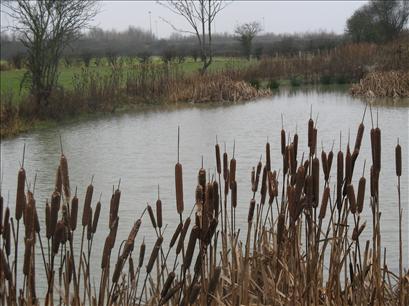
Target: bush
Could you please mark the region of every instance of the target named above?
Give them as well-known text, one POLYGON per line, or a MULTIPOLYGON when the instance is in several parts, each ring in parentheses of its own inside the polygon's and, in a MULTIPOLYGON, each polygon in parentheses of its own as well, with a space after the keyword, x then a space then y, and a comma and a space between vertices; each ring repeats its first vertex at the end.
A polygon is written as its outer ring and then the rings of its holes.
POLYGON ((332 77, 330 75, 326 74, 325 74, 321 76, 320 79, 320 83, 324 85, 328 85, 332 83, 332 77))
POLYGON ((260 81, 257 79, 253 79, 249 81, 249 83, 250 85, 258 90, 260 87, 260 81))
POLYGON ((267 86, 270 90, 274 90, 278 89, 280 85, 278 81, 274 79, 270 79, 272 80, 269 80, 267 86))
POLYGON ((291 86, 296 87, 300 86, 302 83, 302 78, 299 76, 292 76, 290 79, 291 86))

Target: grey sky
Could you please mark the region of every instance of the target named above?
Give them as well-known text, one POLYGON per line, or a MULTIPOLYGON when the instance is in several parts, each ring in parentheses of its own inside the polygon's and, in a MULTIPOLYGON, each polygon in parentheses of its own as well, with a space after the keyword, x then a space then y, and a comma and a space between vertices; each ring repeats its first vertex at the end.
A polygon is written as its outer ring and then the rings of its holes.
MULTIPOLYGON (((236 24, 251 21, 258 21, 263 24, 266 32, 283 33, 290 33, 324 30, 339 33, 344 31, 346 19, 357 9, 367 1, 232 1, 220 14, 216 19, 215 28, 217 33, 226 32, 232 33, 236 24)), ((183 18, 172 13, 154 1, 103 1, 101 5, 101 11, 92 23, 104 29, 124 30, 130 25, 150 30, 149 10, 151 14, 152 32, 161 38, 167 37, 174 31, 171 26, 162 21, 160 17, 170 21, 178 28, 190 29, 183 18)), ((2 27, 10 22, 7 17, 2 14, 2 27)))
MULTIPOLYGON (((367 1, 232 1, 220 14, 216 21, 216 32, 233 32, 234 26, 239 23, 257 20, 263 24, 264 17, 265 32, 286 33, 326 30, 340 33, 344 31, 346 19, 357 9, 367 1)), ((177 27, 188 29, 188 25, 183 18, 172 13, 154 1, 104 1, 101 7, 101 11, 94 23, 104 29, 113 29, 122 30, 132 25, 146 29, 150 29, 149 11, 151 11, 152 31, 156 35, 156 24, 159 37, 167 37, 174 31, 169 25, 162 21, 159 17, 169 20, 177 27)))

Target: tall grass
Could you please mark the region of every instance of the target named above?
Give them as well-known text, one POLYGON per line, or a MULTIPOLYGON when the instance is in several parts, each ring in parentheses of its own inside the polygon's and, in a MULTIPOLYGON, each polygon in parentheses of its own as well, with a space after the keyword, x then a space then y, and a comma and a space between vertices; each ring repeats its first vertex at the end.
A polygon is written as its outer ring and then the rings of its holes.
MULTIPOLYGON (((381 129, 374 125, 367 134, 362 121, 359 125, 355 145, 348 142, 345 150, 339 149, 335 164, 333 147, 328 153, 318 148, 318 123, 310 118, 306 127, 308 131, 308 148, 299 149, 297 133, 290 139, 286 130, 281 129, 281 145, 281 156, 270 156, 270 143, 266 143, 265 162, 260 159, 251 173, 247 224, 236 223, 237 198, 236 170, 237 162, 233 153, 230 159, 227 152, 220 152, 219 143, 215 144, 215 170, 211 174, 201 167, 198 172, 195 203, 192 208, 184 202, 182 160, 177 159, 175 167, 175 211, 174 220, 178 220, 176 229, 170 229, 171 241, 164 240, 163 219, 159 194, 155 212, 151 205, 140 209, 125 241, 116 241, 120 219, 119 210, 121 195, 119 183, 113 192, 109 205, 109 222, 103 250, 99 258, 90 258, 94 238, 102 239, 98 224, 101 202, 94 200, 92 180, 88 187, 82 208, 75 192, 71 190, 67 158, 62 152, 55 182, 55 190, 45 208, 45 225, 39 224, 37 207, 34 192, 27 187, 23 161, 19 171, 15 214, 0 201, 2 243, 0 251, 0 297, 2 304, 91 305, 295 305, 303 304, 342 305, 348 304, 373 305, 407 305, 409 301, 409 274, 402 261, 402 210, 400 198, 396 210, 399 215, 399 275, 388 268, 386 251, 382 247, 381 224, 381 209, 379 201, 379 179, 382 168, 394 165, 381 165, 381 151, 392 154, 393 148, 381 148, 381 129), (362 175, 357 186, 352 179, 361 172, 354 166, 360 155, 361 142, 364 136, 370 138, 372 151, 369 182, 371 192, 365 196, 366 178, 362 175), (136 243, 141 226, 153 227, 156 236, 146 242, 153 245, 150 255, 145 253, 145 239, 138 249, 136 243), (361 236, 368 221, 372 223, 372 239, 363 242, 361 236), (372 220, 362 220, 362 211, 367 205, 372 213, 372 220), (282 160, 282 169, 271 169, 271 158, 282 160), (45 281, 48 289, 39 296, 35 285, 45 281), (38 279, 35 269, 46 269, 46 279, 38 279), (77 239, 81 245, 80 252, 72 246, 77 239), (19 252, 23 254, 24 262, 17 262, 19 252), (175 254, 174 262, 169 262, 168 257, 170 253, 175 254), (41 249, 41 255, 36 254, 35 248, 41 249), (23 281, 18 276, 22 271, 23 281)), ((395 152, 398 191, 400 196, 400 178, 402 174, 402 149, 398 143, 395 152)))

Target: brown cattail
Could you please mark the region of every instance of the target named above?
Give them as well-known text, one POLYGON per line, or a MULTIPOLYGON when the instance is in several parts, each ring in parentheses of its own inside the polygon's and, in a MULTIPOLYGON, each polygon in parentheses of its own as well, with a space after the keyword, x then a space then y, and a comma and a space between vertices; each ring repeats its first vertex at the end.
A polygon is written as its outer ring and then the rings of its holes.
POLYGON ((75 231, 77 225, 78 211, 78 207, 79 201, 76 195, 72 198, 71 204, 70 219, 70 227, 72 231, 75 231))
POLYGON ((216 289, 218 285, 221 273, 221 267, 216 267, 213 275, 209 283, 207 292, 208 292, 208 305, 212 305, 209 302, 210 301, 211 301, 213 294, 216 289))
POLYGON ((280 245, 281 245, 281 243, 284 239, 285 221, 285 215, 282 213, 280 213, 278 217, 277 226, 277 244, 280 245))
POLYGON ((218 184, 215 180, 213 183, 213 189, 212 187, 213 193, 213 197, 212 195, 213 202, 213 206, 214 216, 218 216, 219 212, 219 189, 218 184))
POLYGON ((157 257, 163 241, 163 237, 158 237, 155 244, 150 256, 148 263, 146 267, 146 273, 148 273, 149 274, 151 272, 157 257))
POLYGON ((46 200, 45 215, 46 231, 46 235, 47 239, 49 239, 51 238, 53 234, 51 226, 51 208, 49 204, 48 199, 46 200))
POLYGON ((144 240, 143 240, 142 244, 141 244, 139 252, 138 267, 141 268, 143 264, 145 254, 146 246, 144 240))
POLYGON ((396 174, 399 178, 402 174, 402 156, 401 147, 399 143, 398 143, 395 149, 395 156, 396 170, 396 174))
POLYGON ((25 240, 25 250, 24 255, 23 270, 23 274, 26 276, 28 276, 30 271, 30 266, 32 262, 32 257, 31 259, 32 254, 33 242, 34 241, 33 238, 28 238, 26 239, 25 240))
POLYGON ((23 215, 26 203, 25 192, 25 184, 26 174, 24 168, 21 167, 18 173, 17 191, 16 198, 16 202, 15 217, 17 221, 19 221, 23 215))
POLYGON ((101 261, 101 269, 103 269, 107 267, 108 266, 109 258, 111 251, 111 247, 112 241, 111 243, 110 238, 111 237, 107 236, 105 242, 103 250, 103 253, 101 261))
POLYGON ((190 304, 194 304, 197 299, 201 289, 201 284, 199 283, 195 283, 192 288, 190 292, 189 298, 189 302, 190 304))
POLYGON ((221 162, 220 149, 219 144, 216 144, 215 146, 216 162, 216 166, 217 172, 220 176, 221 172, 221 162))
POLYGON ((263 169, 263 173, 261 182, 261 186, 260 191, 261 195, 260 204, 263 205, 265 204, 266 195, 267 191, 267 183, 266 185, 267 179, 267 169, 266 165, 263 169))
POLYGON ((232 185, 235 180, 236 176, 236 161, 233 156, 233 158, 230 161, 230 167, 229 176, 230 186, 231 190, 233 188, 232 185))
POLYGON ((70 198, 70 186, 69 182, 68 165, 66 157, 65 158, 64 154, 61 154, 60 163, 61 176, 62 184, 64 192, 65 197, 68 199, 70 198))
POLYGON ((54 235, 53 246, 54 255, 55 253, 57 255, 60 244, 64 244, 66 241, 66 235, 64 222, 61 220, 57 223, 54 235))
POLYGON ((172 248, 174 245, 182 229, 183 225, 182 223, 179 223, 171 239, 170 243, 169 248, 172 248))
POLYGON ((294 146, 293 144, 290 144, 288 149, 289 165, 290 173, 295 175, 296 171, 297 164, 295 155, 294 146))
POLYGON ((231 203, 232 207, 236 208, 237 206, 237 185, 236 181, 231 181, 231 203))
POLYGON ((267 178, 267 184, 269 196, 269 204, 271 204, 273 202, 274 198, 274 182, 273 173, 270 171, 268 171, 267 178))
POLYGON ((124 259, 122 257, 118 257, 118 259, 115 266, 114 271, 112 278, 112 283, 114 283, 114 284, 118 282, 120 274, 121 274, 124 262, 124 259))
POLYGON ((311 208, 313 203, 314 192, 313 185, 313 180, 312 176, 308 174, 305 179, 304 191, 306 195, 307 205, 308 208, 311 208))
POLYGON ((157 226, 155 218, 152 207, 148 204, 147 206, 147 210, 153 227, 154 228, 156 229, 157 226))
POLYGON ((352 240, 357 241, 359 237, 365 228, 366 226, 366 220, 358 229, 358 226, 354 227, 354 228, 352 236, 352 240))
POLYGON ((227 181, 228 177, 228 157, 227 152, 224 152, 223 155, 223 175, 224 181, 227 181))
POLYGON ((356 212, 357 207, 356 205, 356 201, 354 189, 352 184, 348 184, 347 189, 347 194, 350 205, 350 207, 351 213, 355 214, 356 212))
POLYGON ((134 262, 132 256, 131 257, 130 255, 128 264, 129 266, 129 275, 132 283, 133 281, 134 283, 135 275, 134 262))
POLYGON ((268 141, 266 144, 266 166, 268 171, 272 170, 271 169, 271 160, 270 149, 270 145, 268 141))
POLYGON ((24 216, 25 224, 25 232, 26 238, 31 238, 34 233, 35 228, 35 201, 33 197, 33 194, 29 191, 28 190, 27 195, 28 202, 27 204, 24 212, 25 218, 24 216))
POLYGON ((62 191, 62 182, 61 169, 60 165, 58 165, 56 173, 55 184, 55 191, 59 192, 61 195, 62 191))
POLYGON ((6 280, 10 281, 12 276, 10 268, 7 262, 6 257, 3 251, 3 249, 0 249, 0 265, 2 273, 4 273, 4 276, 6 280))
POLYGON ((111 198, 110 207, 109 223, 109 227, 111 227, 112 226, 114 221, 117 219, 119 210, 120 199, 121 195, 121 191, 117 188, 111 198))
POLYGON ((324 190, 322 198, 321 206, 319 214, 319 219, 321 219, 321 220, 325 218, 327 207, 328 202, 330 193, 330 188, 327 186, 324 190))
POLYGON ((317 129, 315 128, 313 128, 313 132, 312 145, 310 147, 310 154, 311 156, 315 154, 317 145, 317 129))
POLYGON ((281 135, 280 133, 281 139, 281 153, 283 157, 284 157, 286 149, 286 134, 284 129, 281 129, 281 135))
POLYGON ((93 212, 92 208, 90 208, 89 221, 88 219, 87 228, 87 240, 91 240, 92 238, 92 232, 93 234, 92 229, 93 225, 92 218, 92 210, 93 212))
POLYGON ((173 271, 169 273, 165 282, 162 289, 161 294, 162 299, 167 293, 174 280, 176 275, 173 271))
POLYGON ((252 189, 254 188, 255 180, 255 169, 253 166, 251 174, 251 183, 252 189))
POLYGON ((259 182, 260 172, 261 174, 262 164, 260 160, 257 166, 255 181, 254 185, 252 186, 252 190, 253 192, 257 192, 259 182))
POLYGON ((53 192, 51 199, 51 204, 50 223, 50 227, 51 235, 53 235, 56 229, 56 227, 58 219, 58 213, 60 209, 60 195, 57 191, 53 192))
POLYGON ((295 202, 298 206, 301 197, 302 191, 303 186, 304 188, 305 178, 305 169, 303 165, 302 165, 298 168, 296 176, 295 193, 295 202))
POLYGON ((256 202, 255 199, 251 199, 249 208, 248 217, 248 223, 251 223, 253 219, 256 202))
POLYGON ((201 273, 202 266, 202 262, 203 256, 202 250, 199 250, 199 253, 197 255, 194 267, 194 272, 197 276, 198 275, 201 273))
POLYGON ((92 233, 95 234, 96 232, 99 219, 101 208, 101 203, 99 200, 98 203, 96 205, 94 215, 92 221, 92 233))
POLYGON ((332 165, 333 158, 333 154, 334 155, 332 150, 328 153, 327 164, 327 173, 325 173, 325 181, 328 181, 329 179, 329 177, 332 165))
POLYGON ((117 217, 113 222, 111 228, 110 226, 109 239, 111 244, 110 245, 111 250, 114 247, 116 239, 117 231, 119 223, 119 218, 117 217))
POLYGON ((313 206, 316 207, 318 206, 319 202, 319 160, 316 156, 312 161, 312 169, 313 189, 313 206))
POLYGON ((181 231, 176 250, 176 254, 178 255, 182 249, 184 245, 184 240, 191 222, 191 220, 189 216, 185 221, 185 222, 181 231))
POLYGON ((365 193, 365 189, 366 181, 365 177, 361 177, 359 181, 357 199, 357 205, 358 213, 361 213, 363 209, 365 193))
POLYGON ((308 122, 308 146, 311 150, 312 145, 313 147, 314 137, 314 122, 311 117, 308 122))
POLYGON ((378 197, 379 187, 379 171, 373 166, 371 166, 370 175, 370 182, 371 196, 374 197, 378 197))
POLYGON ((159 198, 156 202, 156 212, 157 226, 160 228, 162 228, 163 223, 162 214, 162 203, 160 199, 159 198))
POLYGON ((82 219, 82 225, 83 227, 87 226, 89 218, 90 218, 90 212, 92 199, 94 187, 91 183, 87 188, 85 197, 84 204, 82 219))
POLYGON ((207 230, 207 231, 204 236, 203 241, 206 245, 208 245, 210 244, 211 240, 215 233, 217 228, 218 222, 219 221, 215 218, 213 218, 210 222, 210 224, 207 230))
POLYGON ((296 132, 293 137, 293 142, 294 152, 294 156, 295 160, 297 160, 298 146, 298 135, 296 132))
POLYGON ((182 169, 182 165, 178 162, 175 166, 175 180, 176 194, 176 198, 177 210, 178 214, 182 214, 184 209, 183 194, 183 186, 182 169))
MULTIPOLYGON (((328 164, 327 155, 325 151, 323 150, 322 149, 321 156, 321 162, 324 175, 324 177, 327 177, 328 168, 328 164)), ((324 180, 327 181, 327 179, 324 180)))
POLYGON ((191 263, 194 251, 196 244, 196 242, 199 237, 200 232, 200 228, 196 225, 194 225, 191 231, 185 256, 184 258, 183 267, 185 271, 190 268, 191 263))
POLYGON ((377 127, 374 132, 374 150, 375 160, 374 164, 377 171, 380 172, 381 168, 381 130, 377 127))
POLYGON ((289 213, 291 218, 291 222, 294 223, 295 223, 298 218, 298 209, 295 200, 295 187, 290 185, 288 185, 287 188, 288 206, 289 213))
POLYGON ((213 197, 213 185, 210 181, 207 185, 206 190, 206 196, 204 208, 205 216, 212 216, 214 209, 213 204, 214 206, 213 197))
POLYGON ((39 234, 41 229, 40 226, 39 220, 37 212, 36 206, 34 206, 34 228, 36 233, 39 234))
POLYGON ((179 292, 182 287, 183 283, 182 282, 178 282, 174 287, 167 291, 169 292, 160 300, 162 301, 160 305, 164 305, 165 304, 178 292, 179 292))
POLYGON ((3 230, 3 204, 4 206, 3 199, 3 198, 0 194, 0 235, 2 234, 3 230))
POLYGON ((337 201, 337 206, 338 210, 341 210, 342 204, 342 193, 343 179, 344 181, 343 174, 344 169, 343 162, 343 153, 341 150, 338 152, 337 159, 337 198, 336 203, 337 201))
POLYGON ((359 152, 361 145, 362 141, 364 132, 364 124, 361 122, 358 128, 358 130, 355 143, 354 150, 358 150, 359 152))
POLYGON ((202 186, 203 190, 205 190, 206 186, 206 170, 204 168, 200 168, 198 174, 198 184, 202 186))
POLYGON ((285 149, 285 153, 283 159, 283 170, 284 174, 287 174, 289 167, 289 155, 290 155, 289 151, 289 147, 288 145, 285 149))
POLYGON ((2 235, 3 235, 4 246, 7 257, 10 255, 11 247, 11 235, 10 216, 10 212, 9 207, 6 207, 5 214, 4 213, 3 231, 2 235))

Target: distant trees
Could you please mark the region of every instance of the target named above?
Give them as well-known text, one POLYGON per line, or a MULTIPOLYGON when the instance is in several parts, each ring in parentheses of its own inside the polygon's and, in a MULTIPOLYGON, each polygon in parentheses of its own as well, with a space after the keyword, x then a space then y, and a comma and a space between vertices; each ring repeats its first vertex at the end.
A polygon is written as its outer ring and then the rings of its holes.
POLYGON ((251 56, 252 50, 252 43, 257 34, 262 31, 262 28, 259 22, 253 22, 249 23, 245 23, 241 25, 236 26, 235 30, 234 31, 236 35, 236 39, 240 42, 244 55, 249 61, 251 56))
POLYGON ((189 31, 177 29, 169 22, 168 23, 176 30, 180 32, 186 32, 196 36, 198 42, 201 58, 203 63, 201 71, 204 74, 212 62, 213 58, 212 41, 212 29, 214 21, 217 15, 224 9, 228 2, 221 0, 187 0, 183 1, 173 0, 161 1, 159 3, 174 13, 184 18, 193 30, 189 31))
POLYGON ((396 38, 404 29, 408 22, 409 14, 409 1, 405 0, 394 0, 382 1, 372 0, 360 8, 347 20, 346 32, 352 41, 357 42, 384 42, 396 38))
POLYGON ((26 50, 27 54, 27 66, 28 70, 24 78, 25 80, 29 80, 29 88, 35 103, 35 110, 39 111, 43 106, 47 106, 49 97, 51 93, 57 84, 58 76, 58 68, 59 62, 62 57, 64 48, 71 42, 79 36, 81 30, 88 25, 90 21, 97 13, 96 1, 75 0, 67 1, 41 1, 17 0, 13 1, 2 2, 2 5, 7 9, 6 12, 16 23, 11 27, 17 35, 19 40, 26 50))

